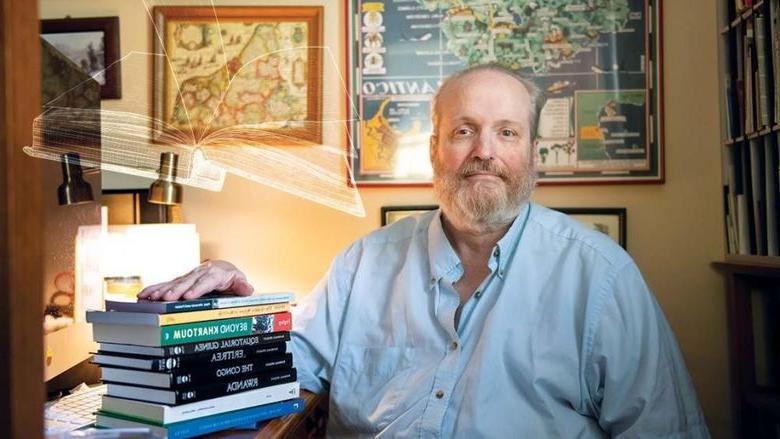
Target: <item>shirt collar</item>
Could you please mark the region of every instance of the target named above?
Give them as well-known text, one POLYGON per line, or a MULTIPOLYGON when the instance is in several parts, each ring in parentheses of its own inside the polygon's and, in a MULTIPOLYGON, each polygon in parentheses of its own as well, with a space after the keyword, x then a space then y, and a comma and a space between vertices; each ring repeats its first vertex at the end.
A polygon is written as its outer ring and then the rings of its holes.
MULTIPOLYGON (((439 208, 431 221, 428 231, 428 252, 430 272, 429 285, 432 286, 443 277, 459 267, 461 261, 444 233, 441 217, 443 212, 439 208)), ((507 232, 498 242, 494 248, 489 265, 494 271, 498 267, 498 276, 503 278, 506 271, 506 266, 512 255, 519 241, 530 213, 531 203, 527 201, 523 206, 507 232)))
POLYGON ((460 259, 452 247, 444 232, 442 222, 442 210, 438 209, 432 220, 428 230, 428 252, 430 272, 430 277, 429 282, 432 287, 440 278, 456 269, 460 263, 460 259))

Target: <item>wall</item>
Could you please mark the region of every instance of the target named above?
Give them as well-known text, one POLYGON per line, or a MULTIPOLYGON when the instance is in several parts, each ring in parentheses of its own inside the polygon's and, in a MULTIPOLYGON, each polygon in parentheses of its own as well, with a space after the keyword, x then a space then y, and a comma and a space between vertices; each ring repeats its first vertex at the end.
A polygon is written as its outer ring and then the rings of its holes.
MULTIPOLYGON (((533 199, 550 206, 622 206, 628 209, 628 247, 658 298, 678 338, 714 438, 731 437, 730 394, 728 380, 724 285, 708 263, 720 259, 724 251, 721 220, 717 72, 717 28, 713 3, 706 0, 664 1, 664 88, 667 179, 665 185, 581 186, 539 187, 533 199)), ((429 188, 361 189, 367 217, 358 218, 231 176, 220 194, 190 188, 185 191, 184 220, 196 223, 201 235, 204 257, 229 259, 244 269, 259 290, 291 290, 305 295, 325 271, 332 257, 349 242, 380 225, 379 212, 382 205, 422 204, 436 203, 429 188)), ((150 29, 141 3, 127 1, 42 0, 42 17, 121 15, 121 51, 148 50, 150 29)), ((296 1, 297 4, 325 4, 325 44, 332 47, 342 63, 344 19, 341 1, 296 1)), ((144 84, 123 72, 124 96, 141 99, 148 94, 144 84)), ((122 109, 128 99, 104 102, 106 108, 122 109)), ((335 80, 326 71, 326 88, 335 80)), ((288 4, 266 0, 263 4, 288 4)))

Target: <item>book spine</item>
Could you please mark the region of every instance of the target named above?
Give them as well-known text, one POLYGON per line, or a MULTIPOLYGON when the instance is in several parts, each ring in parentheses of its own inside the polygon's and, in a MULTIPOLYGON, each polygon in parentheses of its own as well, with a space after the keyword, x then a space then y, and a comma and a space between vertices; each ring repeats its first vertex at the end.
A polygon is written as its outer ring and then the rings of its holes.
POLYGON ((176 388, 187 386, 201 386, 213 382, 229 380, 235 380, 251 378, 255 375, 279 369, 291 369, 293 365, 292 362, 292 355, 289 353, 277 355, 246 361, 236 362, 220 365, 216 367, 206 367, 202 366, 190 369, 183 369, 170 373, 170 388, 176 388))
POLYGON ((213 299, 215 309, 221 309, 235 307, 255 305, 259 305, 279 303, 290 302, 294 300, 294 294, 290 293, 285 293, 273 294, 267 293, 262 295, 238 297, 221 297, 213 299))
POLYGON ((190 388, 173 390, 175 397, 175 405, 215 398, 264 387, 297 381, 297 371, 294 369, 274 371, 260 374, 255 376, 190 388))
POLYGON ((233 349, 228 349, 197 354, 162 357, 126 356, 100 352, 95 357, 93 362, 103 366, 147 370, 155 372, 169 372, 184 368, 196 366, 200 367, 238 361, 253 360, 265 356, 282 354, 286 352, 286 342, 278 342, 277 343, 233 349), (134 360, 148 360, 148 366, 134 365, 134 360), (109 355, 111 358, 104 360, 101 356, 109 355))
POLYGON ((241 426, 255 426, 259 422, 292 414, 302 412, 304 408, 303 399, 298 398, 281 402, 203 418, 168 426, 168 439, 183 439, 241 426))
POLYGON ((757 13, 755 17, 755 40, 758 77, 758 94, 760 113, 760 117, 758 126, 762 128, 771 126, 770 114, 771 115, 769 96, 770 87, 769 82, 769 67, 768 63, 769 59, 767 55, 772 55, 768 50, 769 44, 767 44, 766 31, 766 21, 763 13, 757 13))
POLYGON ((268 314, 249 317, 201 322, 164 326, 160 327, 160 342, 162 346, 166 346, 204 341, 215 340, 281 331, 290 331, 292 327, 292 318, 289 312, 268 314))
POLYGON ((777 167, 777 160, 775 143, 776 139, 772 136, 764 136, 764 166, 765 190, 766 224, 767 256, 776 256, 780 255, 780 248, 778 240, 777 195, 777 175, 775 171, 777 167))
POLYGON ((152 364, 152 370, 165 372, 194 367, 200 368, 212 365, 216 365, 240 361, 252 360, 257 361, 268 356, 284 354, 286 350, 286 343, 278 343, 255 347, 251 347, 218 351, 209 353, 186 356, 181 356, 155 359, 152 364))
POLYGON ((289 331, 282 331, 262 334, 258 334, 247 337, 239 337, 215 341, 211 341, 170 346, 164 347, 164 356, 168 357, 173 356, 213 352, 242 347, 246 347, 261 346, 266 344, 290 340, 290 335, 289 331))
POLYGON ((223 319, 243 317, 265 314, 269 314, 289 311, 290 307, 289 302, 282 302, 282 303, 224 308, 193 312, 164 314, 159 315, 159 323, 161 326, 223 319))
POLYGON ((275 403, 293 398, 298 398, 300 394, 300 385, 296 382, 292 382, 263 388, 253 391, 236 394, 215 400, 208 400, 176 406, 170 406, 119 398, 103 395, 102 400, 101 411, 120 414, 146 422, 161 424, 170 424, 258 406, 275 403))
POLYGON ((202 299, 204 300, 182 301, 167 303, 164 309, 165 313, 174 313, 196 311, 209 310, 214 309, 214 302, 210 299, 202 299))

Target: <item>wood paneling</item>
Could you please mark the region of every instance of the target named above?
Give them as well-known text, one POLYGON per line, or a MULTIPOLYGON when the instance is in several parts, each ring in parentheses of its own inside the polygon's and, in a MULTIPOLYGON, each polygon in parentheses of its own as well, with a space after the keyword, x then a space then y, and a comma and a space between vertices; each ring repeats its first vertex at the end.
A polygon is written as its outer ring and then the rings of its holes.
POLYGON ((0 375, 0 437, 17 438, 34 438, 42 436, 42 405, 44 401, 42 350, 42 277, 41 273, 42 241, 40 234, 42 221, 40 164, 23 153, 22 147, 31 144, 33 118, 40 113, 40 72, 37 1, 0 0, 0 135, 0 375))

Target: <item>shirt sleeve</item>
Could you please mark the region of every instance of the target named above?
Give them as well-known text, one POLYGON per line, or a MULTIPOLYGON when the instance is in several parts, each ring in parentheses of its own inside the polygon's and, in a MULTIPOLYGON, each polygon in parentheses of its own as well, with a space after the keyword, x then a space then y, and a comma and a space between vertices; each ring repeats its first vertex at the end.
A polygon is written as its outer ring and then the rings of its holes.
POLYGON ((708 438, 709 434, 679 347, 662 311, 634 263, 630 262, 611 275, 603 294, 602 310, 592 333, 591 353, 586 363, 586 385, 601 428, 612 437, 659 438, 708 438))
POLYGON ((344 312, 354 274, 354 263, 349 263, 356 250, 355 244, 334 259, 328 272, 308 295, 302 299, 294 311, 293 322, 293 330, 291 334, 291 349, 301 388, 317 393, 327 392, 331 379, 341 331, 344 320, 344 312))

